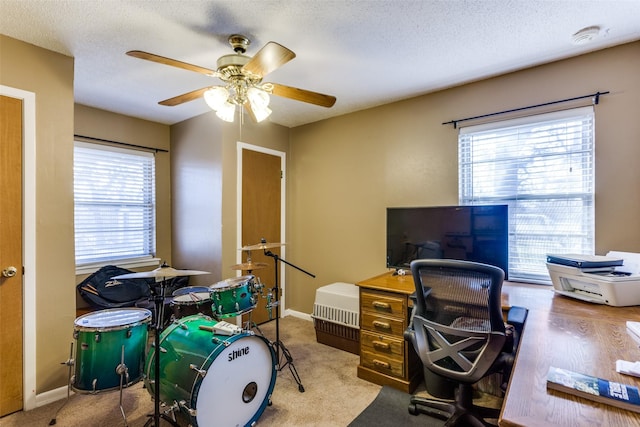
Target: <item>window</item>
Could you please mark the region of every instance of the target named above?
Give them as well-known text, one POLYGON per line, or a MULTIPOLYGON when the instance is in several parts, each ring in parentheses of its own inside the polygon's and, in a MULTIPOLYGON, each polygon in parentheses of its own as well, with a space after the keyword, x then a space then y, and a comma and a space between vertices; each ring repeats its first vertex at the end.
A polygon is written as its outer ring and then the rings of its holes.
POLYGON ((459 129, 459 204, 507 204, 509 208, 509 280, 550 283, 546 262, 546 254, 594 254, 594 150, 593 107, 585 107, 459 129))
POLYGON ((156 229, 155 222, 155 159, 152 153, 76 141, 74 147, 75 254, 76 270, 86 267, 94 269, 103 265, 112 264, 135 266, 146 265, 144 261, 152 261, 155 254, 156 229))

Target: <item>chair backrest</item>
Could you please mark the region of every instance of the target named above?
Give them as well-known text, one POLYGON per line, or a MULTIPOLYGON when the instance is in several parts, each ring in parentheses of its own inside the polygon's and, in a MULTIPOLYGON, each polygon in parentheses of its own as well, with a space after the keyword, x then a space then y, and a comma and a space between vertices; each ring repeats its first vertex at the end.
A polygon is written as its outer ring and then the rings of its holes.
POLYGON ((473 383, 484 377, 500 355, 506 340, 505 327, 502 315, 501 294, 504 272, 498 267, 469 261, 438 259, 422 259, 411 262, 411 267, 416 289, 416 302, 412 319, 415 335, 416 349, 425 367, 442 376, 466 383, 473 383))

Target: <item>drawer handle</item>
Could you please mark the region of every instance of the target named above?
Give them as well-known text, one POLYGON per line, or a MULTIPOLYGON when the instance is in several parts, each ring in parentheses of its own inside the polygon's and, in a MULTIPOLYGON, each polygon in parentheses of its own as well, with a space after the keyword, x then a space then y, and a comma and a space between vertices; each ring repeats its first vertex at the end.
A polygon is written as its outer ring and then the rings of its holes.
POLYGON ((388 343, 383 342, 379 341, 373 341, 373 347, 378 349, 389 350, 390 348, 390 344, 388 343))
POLYGON ((390 368, 390 364, 387 362, 382 361, 375 359, 374 358, 373 363, 375 366, 383 368, 388 369, 390 368))
POLYGON ((372 304, 374 308, 379 309, 385 310, 389 310, 390 308, 391 307, 389 303, 378 301, 373 301, 373 303, 372 304))
POLYGON ((376 320, 372 322, 372 323, 374 327, 382 329, 387 329, 387 330, 391 329, 391 325, 389 323, 380 321, 378 320, 376 320))

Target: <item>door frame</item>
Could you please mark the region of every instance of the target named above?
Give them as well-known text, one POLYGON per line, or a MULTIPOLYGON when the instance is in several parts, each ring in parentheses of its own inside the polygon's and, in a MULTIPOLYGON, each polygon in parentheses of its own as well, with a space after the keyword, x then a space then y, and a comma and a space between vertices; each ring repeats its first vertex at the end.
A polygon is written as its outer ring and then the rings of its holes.
MULTIPOLYGON (((237 223, 236 236, 236 248, 242 248, 242 192, 243 160, 242 151, 243 149, 255 151, 275 156, 280 157, 282 174, 280 190, 281 194, 280 219, 280 242, 286 242, 286 153, 284 152, 238 141, 237 144, 237 176, 236 199, 237 203, 236 208, 237 223)), ((285 289, 286 279, 284 263, 280 262, 278 268, 278 275, 281 292, 279 297, 280 311, 279 309, 280 317, 286 317, 285 289)), ((236 258, 236 263, 242 263, 242 251, 237 251, 236 258)), ((286 260, 286 245, 281 247, 281 257, 286 260)), ((238 276, 243 273, 239 270, 237 273, 238 276)))
POLYGON ((23 216, 22 223, 24 272, 23 276, 23 374, 23 410, 29 410, 37 407, 36 394, 36 374, 37 370, 36 361, 36 98, 35 93, 7 86, 0 85, 0 94, 6 96, 23 100, 23 167, 22 171, 23 189, 23 216))

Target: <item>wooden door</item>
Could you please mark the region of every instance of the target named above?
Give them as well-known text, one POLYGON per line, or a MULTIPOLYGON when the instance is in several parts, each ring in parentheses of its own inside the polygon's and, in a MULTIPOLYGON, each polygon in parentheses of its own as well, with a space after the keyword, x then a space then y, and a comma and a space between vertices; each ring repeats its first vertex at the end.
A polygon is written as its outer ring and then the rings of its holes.
MULTIPOLYGON (((246 149, 242 149, 242 246, 247 246, 259 244, 263 238, 269 243, 280 243, 281 233, 281 197, 282 161, 279 156, 246 149)), ((276 318, 276 308, 267 309, 270 294, 271 300, 275 300, 275 292, 269 292, 275 288, 275 259, 265 255, 263 250, 254 250, 250 252, 242 251, 243 262, 247 262, 249 255, 253 263, 267 263, 267 268, 255 270, 251 272, 264 286, 261 293, 258 297, 257 306, 250 314, 251 321, 260 324, 276 318)), ((268 248, 275 255, 281 256, 281 247, 268 248)), ((246 321, 249 317, 245 315, 242 320, 246 321)), ((281 276, 278 282, 281 286, 281 276)), ((242 272, 244 276, 249 272, 242 272)))
POLYGON ((22 119, 23 104, 22 100, 0 95, 0 307, 0 416, 21 410, 23 406, 23 299, 22 220, 22 119), (15 267, 16 272, 13 276, 10 267, 15 267))

